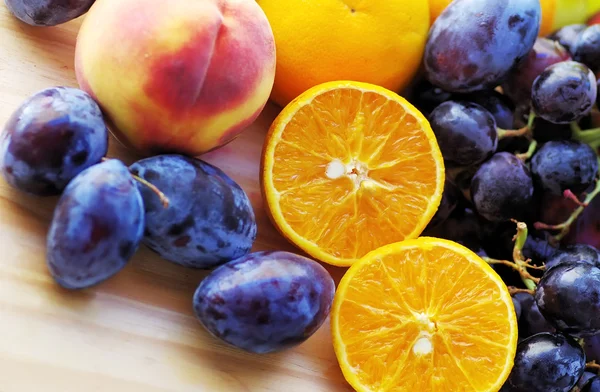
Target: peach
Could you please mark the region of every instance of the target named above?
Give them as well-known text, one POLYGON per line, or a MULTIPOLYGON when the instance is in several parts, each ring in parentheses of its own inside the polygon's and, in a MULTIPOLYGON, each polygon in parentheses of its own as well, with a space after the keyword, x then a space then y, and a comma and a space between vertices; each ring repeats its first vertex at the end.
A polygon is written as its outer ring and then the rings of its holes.
POLYGON ((254 0, 96 0, 83 23, 77 39, 75 65, 79 85, 99 103, 116 138, 143 154, 174 152, 190 155, 197 155, 216 148, 232 140, 254 121, 266 104, 273 86, 275 71, 275 46, 272 30, 263 12, 254 0))

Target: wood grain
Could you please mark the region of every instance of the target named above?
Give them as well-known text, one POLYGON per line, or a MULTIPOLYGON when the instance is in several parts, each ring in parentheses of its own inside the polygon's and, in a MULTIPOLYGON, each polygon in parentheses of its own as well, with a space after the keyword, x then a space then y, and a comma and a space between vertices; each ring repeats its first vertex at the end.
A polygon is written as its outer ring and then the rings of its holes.
MULTIPOLYGON (((239 391, 334 392, 352 390, 344 381, 333 352, 328 322, 304 344, 287 352, 261 356, 248 354, 226 346, 209 336, 195 319, 191 307, 192 294, 205 273, 180 267, 160 259, 143 246, 127 268, 110 280, 92 289, 80 292, 68 292, 59 288, 50 277, 45 264, 45 237, 57 198, 44 199, 24 195, 12 189, 0 178, 0 392, 88 392, 239 391)), ((33 28, 18 22, 0 1, 0 127, 25 98, 44 88, 60 85, 76 87, 73 68, 74 46, 80 20, 52 28, 33 28)), ((270 104, 257 121, 236 141, 202 158, 221 168, 239 183, 250 196, 257 215, 260 235, 253 250, 278 249, 298 252, 277 233, 265 214, 258 182, 258 164, 265 132, 279 110, 270 104)), ((122 159, 127 165, 138 158, 112 139, 109 156, 122 159)), ((343 274, 343 269, 328 268, 336 280, 343 274)))

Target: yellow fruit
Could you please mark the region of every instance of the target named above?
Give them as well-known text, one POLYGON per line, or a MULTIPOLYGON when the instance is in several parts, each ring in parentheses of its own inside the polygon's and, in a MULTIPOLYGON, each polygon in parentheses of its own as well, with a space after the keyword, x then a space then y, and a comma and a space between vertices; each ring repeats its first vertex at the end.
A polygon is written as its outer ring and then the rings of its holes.
POLYGON ((431 23, 433 23, 442 12, 452 1, 453 0, 430 0, 431 23))
POLYGON ((273 100, 283 106, 309 88, 328 81, 351 80, 373 83, 398 92, 411 81, 421 62, 429 27, 429 7, 427 1, 421 0, 368 1, 356 0, 341 1, 336 0, 256 0, 269 19, 275 38, 277 57, 275 84, 272 94, 273 100))
POLYGON ((540 2, 542 10, 542 17, 540 29, 539 36, 546 36, 554 31, 554 23, 555 23, 557 0, 541 0, 540 2))
POLYGON ((552 31, 553 31, 570 24, 585 23, 587 16, 587 0, 556 0, 554 1, 556 9, 552 27, 552 31))
POLYGON ((596 13, 600 12, 600 0, 588 0, 587 7, 587 15, 586 13, 587 18, 589 18, 593 17, 596 13))
POLYGON ((542 25, 540 35, 546 35, 567 25, 574 24, 583 24, 600 10, 600 0, 542 0, 542 7, 544 11, 546 22, 546 26, 542 25), (555 11, 550 11, 553 6, 555 11))
POLYGON ((422 238, 386 246, 370 253, 349 269, 338 286, 331 314, 332 335, 336 354, 345 378, 357 391, 398 392, 458 391, 497 392, 508 377, 512 368, 517 344, 517 320, 510 294, 499 276, 484 261, 471 251, 453 242, 431 238, 422 238))
POLYGON ((272 220, 281 233, 293 243, 318 260, 334 265, 347 266, 374 249, 386 244, 417 237, 435 214, 441 199, 444 182, 444 164, 437 142, 428 122, 419 111, 395 93, 371 84, 338 81, 322 84, 308 90, 285 108, 273 123, 266 139, 262 163, 262 189, 272 220))

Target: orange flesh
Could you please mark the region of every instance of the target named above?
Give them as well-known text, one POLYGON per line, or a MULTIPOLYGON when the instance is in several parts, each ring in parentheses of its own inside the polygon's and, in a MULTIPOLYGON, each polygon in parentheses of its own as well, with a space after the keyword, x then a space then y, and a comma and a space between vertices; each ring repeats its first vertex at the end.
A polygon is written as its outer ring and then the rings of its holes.
POLYGON ((381 246, 420 234, 423 215, 437 191, 437 173, 431 144, 417 119, 406 111, 401 104, 376 93, 354 89, 336 89, 317 95, 311 103, 300 108, 287 124, 275 148, 272 172, 273 184, 279 195, 279 205, 284 219, 299 236, 312 242, 322 251, 340 259, 356 259, 381 246))
POLYGON ((491 391, 500 387, 505 378, 499 381, 499 374, 506 373, 507 366, 511 367, 516 345, 516 318, 505 286, 490 279, 489 271, 470 261, 462 255, 448 250, 443 247, 423 248, 414 247, 395 253, 374 257, 370 263, 359 263, 358 269, 348 271, 353 277, 346 283, 342 282, 337 296, 342 304, 334 308, 334 338, 339 345, 337 349, 342 368, 354 375, 366 391, 491 391))

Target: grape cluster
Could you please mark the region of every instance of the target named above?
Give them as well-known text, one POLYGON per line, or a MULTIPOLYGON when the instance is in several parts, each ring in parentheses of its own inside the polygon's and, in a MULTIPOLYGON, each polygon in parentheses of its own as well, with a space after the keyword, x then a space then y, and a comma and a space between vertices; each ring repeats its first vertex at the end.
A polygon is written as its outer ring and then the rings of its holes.
POLYGON ((594 246, 600 245, 597 233, 600 222, 596 195, 600 193, 598 155, 600 132, 598 117, 598 82, 595 75, 600 71, 600 25, 569 25, 545 37, 533 38, 526 26, 534 26, 539 13, 535 1, 500 1, 493 3, 459 0, 433 24, 424 57, 425 77, 411 92, 414 104, 426 113, 436 136, 447 167, 447 181, 440 209, 424 234, 450 239, 463 244, 489 262, 511 289, 519 330, 519 343, 513 369, 502 391, 600 391, 599 367, 589 363, 600 360, 600 253, 594 246), (507 44, 519 32, 519 45, 507 44), (511 30, 511 20, 524 26, 511 30), (478 8, 484 3, 488 7, 485 11, 478 8))

